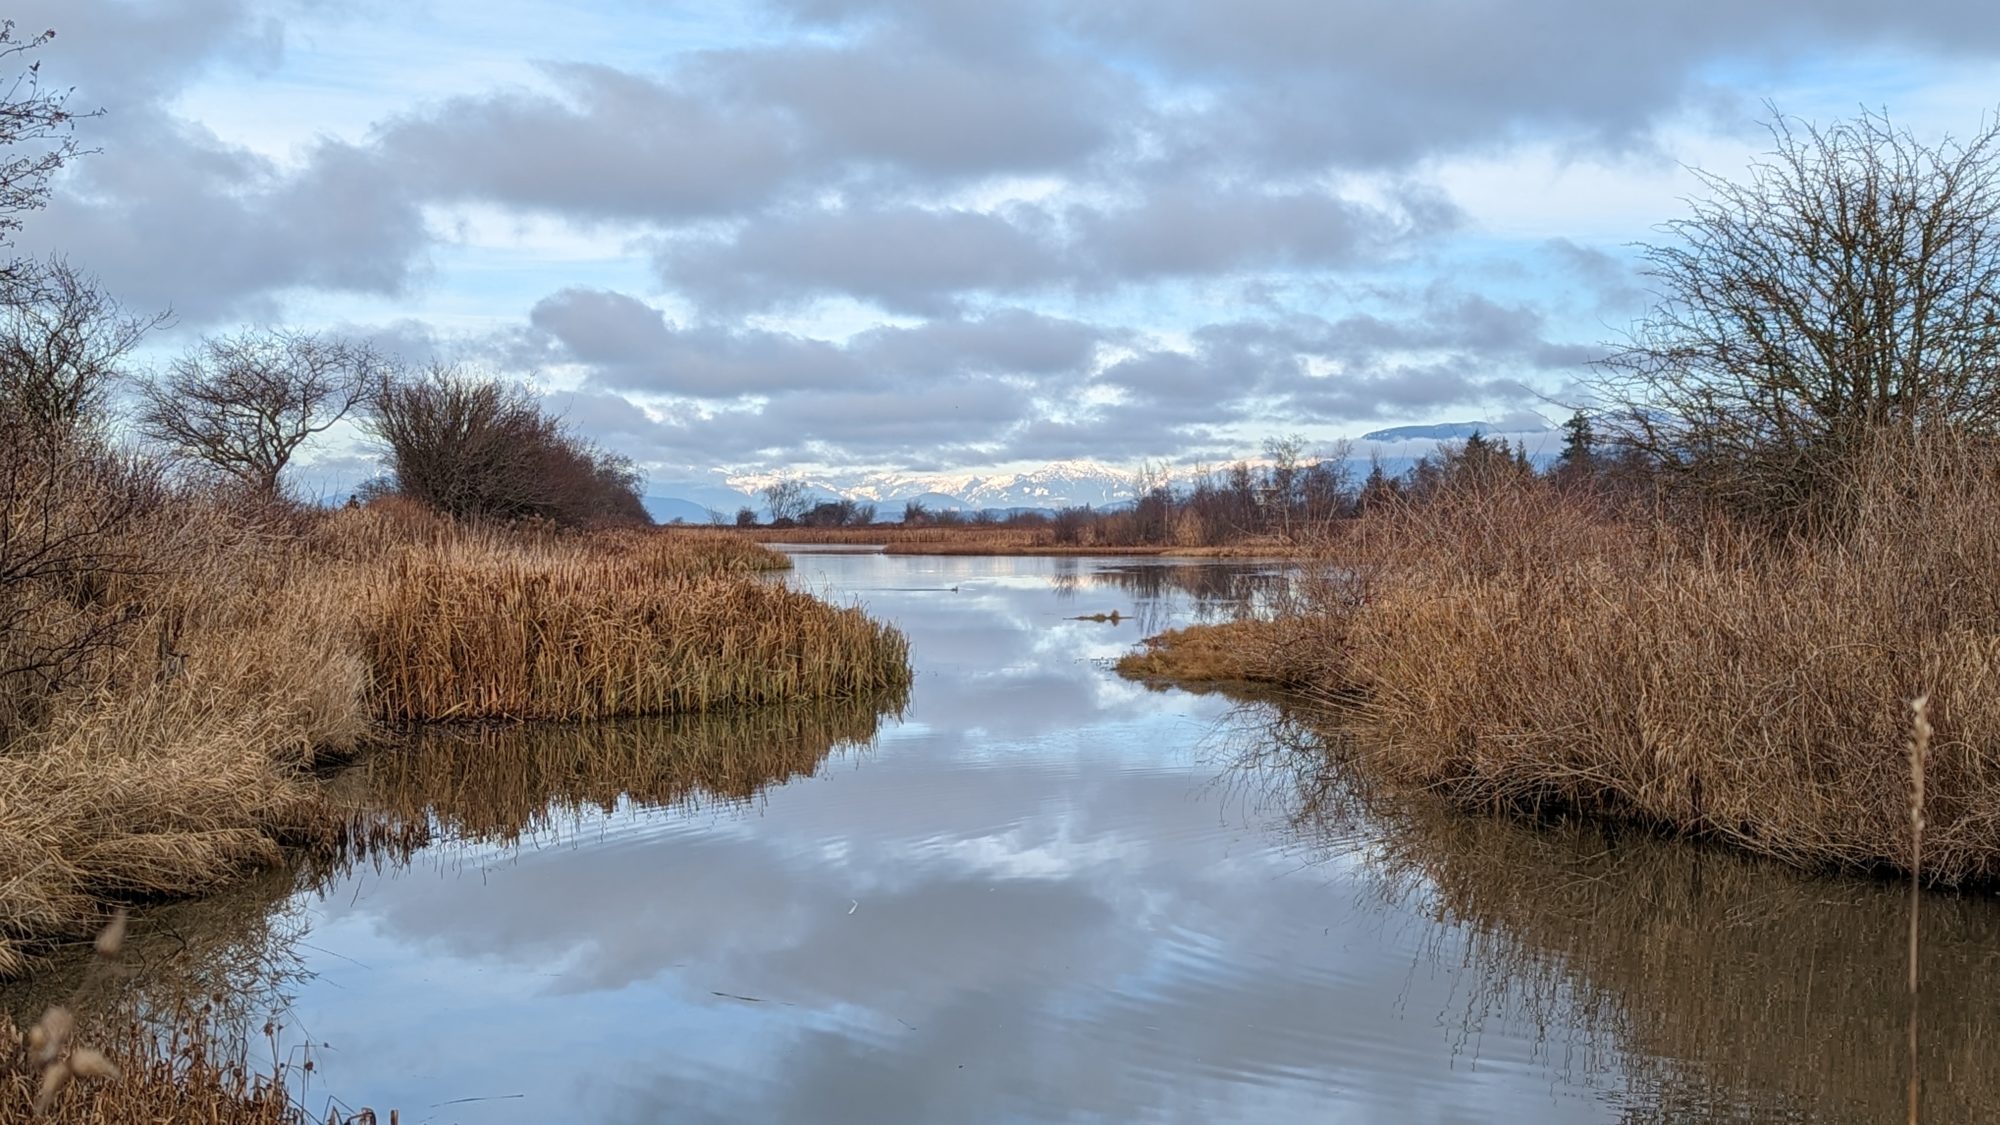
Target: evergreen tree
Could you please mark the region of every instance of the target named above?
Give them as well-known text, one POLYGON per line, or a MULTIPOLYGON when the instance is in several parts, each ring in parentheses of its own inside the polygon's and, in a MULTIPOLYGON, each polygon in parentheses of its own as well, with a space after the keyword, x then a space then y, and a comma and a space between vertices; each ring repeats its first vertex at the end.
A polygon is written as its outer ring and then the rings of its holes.
POLYGON ((1563 447, 1558 458, 1556 473, 1560 478, 1569 479, 1593 474, 1597 466, 1596 441, 1594 428, 1588 415, 1578 410, 1562 425, 1565 435, 1563 447))

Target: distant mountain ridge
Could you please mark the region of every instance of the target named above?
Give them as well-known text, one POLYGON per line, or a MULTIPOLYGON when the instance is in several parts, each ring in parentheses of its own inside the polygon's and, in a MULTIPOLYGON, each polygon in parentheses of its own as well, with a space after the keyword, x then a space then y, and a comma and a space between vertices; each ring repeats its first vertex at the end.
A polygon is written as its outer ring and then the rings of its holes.
POLYGON ((1475 434, 1488 435, 1498 432, 1491 423, 1474 421, 1391 427, 1363 434, 1359 440, 1375 442, 1394 442, 1418 440, 1452 441, 1469 438, 1475 434))
POLYGON ((1050 508, 1087 505, 1099 506, 1132 496, 1135 478, 1130 472, 1094 461, 1058 461, 1030 471, 1013 473, 874 471, 847 477, 771 472, 737 474, 726 477, 724 482, 747 498, 756 497, 766 485, 797 476, 813 493, 874 503, 884 509, 894 505, 899 510, 906 501, 918 500, 933 508, 950 499, 963 509, 1050 508))
MULTIPOLYGON (((1138 473, 1093 460, 1074 458, 1019 472, 877 470, 850 474, 774 471, 732 473, 719 470, 706 480, 654 481, 645 502, 658 521, 708 522, 712 512, 732 523, 738 510, 747 507, 768 519, 762 489, 785 479, 802 480, 811 503, 845 499, 876 505, 878 520, 900 521, 905 505, 914 501, 933 511, 953 510, 962 512, 1024 510, 1051 511, 1072 506, 1114 507, 1132 504, 1139 486, 1138 473)), ((1395 446, 1404 443, 1461 441, 1475 433, 1501 435, 1514 429, 1478 420, 1392 427, 1363 434, 1358 442, 1395 446)), ((1406 470, 1421 450, 1405 446, 1377 451, 1355 449, 1350 455, 1350 470, 1364 474, 1373 455, 1392 473, 1406 470)), ((1186 468, 1166 472, 1168 483, 1183 486, 1193 482, 1200 470, 1186 468)), ((1539 441, 1529 451, 1538 459, 1546 455, 1539 441)))

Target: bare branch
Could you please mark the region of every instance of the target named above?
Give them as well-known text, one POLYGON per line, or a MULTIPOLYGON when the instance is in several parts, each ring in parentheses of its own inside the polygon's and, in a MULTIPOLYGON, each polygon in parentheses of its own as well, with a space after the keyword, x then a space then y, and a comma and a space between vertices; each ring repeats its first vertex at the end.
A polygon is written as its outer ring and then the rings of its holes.
POLYGON ((1670 241, 1642 247, 1659 301, 1603 366, 1602 391, 1623 409, 1609 418, 1613 439, 1671 469, 1686 471, 1723 498, 1769 513, 1813 504, 1864 435, 1884 427, 1910 432, 1941 422, 1982 434, 2000 429, 2000 139, 2000 119, 1968 141, 1926 145, 1882 115, 1865 115, 1822 128, 1777 114, 1770 126, 1774 147, 1742 183, 1698 172, 1708 195, 1691 203, 1691 215, 1664 225, 1670 241))
POLYGON ((359 407, 390 370, 388 362, 368 346, 301 332, 273 331, 206 338, 144 386, 138 422, 142 432, 184 459, 201 463, 270 497, 280 494, 281 475, 298 449, 310 438, 330 428, 359 407))

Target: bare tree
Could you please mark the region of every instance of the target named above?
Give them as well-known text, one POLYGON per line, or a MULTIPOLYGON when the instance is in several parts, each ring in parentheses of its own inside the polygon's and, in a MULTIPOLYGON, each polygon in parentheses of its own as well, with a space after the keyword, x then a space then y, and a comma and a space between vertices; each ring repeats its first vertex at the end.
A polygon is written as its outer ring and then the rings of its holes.
POLYGON ((1858 441, 1884 427, 1910 431, 1938 422, 1988 433, 2000 428, 2000 150, 2000 118, 1967 141, 1926 144, 1882 115, 1870 114, 1822 128, 1774 113, 1772 150, 1741 183, 1697 171, 1708 195, 1691 203, 1691 214, 1662 228, 1672 241, 1643 247, 1658 303, 1604 365, 1606 396, 1623 407, 1622 418, 1603 418, 1613 438, 1669 469, 1684 471, 1728 499, 1765 512, 1797 511, 1824 496, 1858 441))
POLYGON ((48 460, 88 431, 100 429, 110 387, 122 376, 124 360, 145 335, 165 318, 129 315, 94 282, 59 259, 36 266, 37 284, 0 310, 0 439, 31 448, 48 460))
POLYGON ((810 505, 811 500, 806 483, 799 478, 784 478, 764 487, 761 492, 773 521, 784 520, 795 521, 803 515, 810 505))
MULTIPOLYGON (((27 63, 9 79, 0 79, 6 90, 0 97, 0 167, 0 245, 11 245, 13 236, 22 226, 24 214, 45 206, 55 173, 83 151, 75 134, 75 122, 100 111, 81 113, 69 109, 69 89, 48 89, 41 83, 39 60, 27 63)), ((19 63, 55 38, 53 29, 23 37, 12 20, 0 20, 0 68, 19 63)), ((12 291, 37 281, 33 265, 16 261, 0 265, 0 286, 12 291)))
POLYGON ((270 497, 279 494, 281 474, 300 446, 353 412, 386 374, 389 364, 370 347, 311 333, 277 330, 205 338, 141 388, 140 430, 182 458, 202 463, 270 497))

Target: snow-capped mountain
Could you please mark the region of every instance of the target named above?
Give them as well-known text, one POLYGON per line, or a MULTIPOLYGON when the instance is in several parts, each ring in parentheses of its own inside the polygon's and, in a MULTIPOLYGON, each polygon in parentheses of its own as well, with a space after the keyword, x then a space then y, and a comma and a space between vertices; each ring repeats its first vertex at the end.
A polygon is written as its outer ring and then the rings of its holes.
MULTIPOLYGON (((647 503, 658 519, 679 516, 693 523, 713 509, 732 521, 738 508, 748 507, 768 517, 762 490, 785 479, 803 481, 809 503, 845 499, 876 505, 880 519, 900 520, 904 504, 915 501, 934 511, 962 510, 1056 509, 1073 506, 1112 507, 1133 502, 1138 485, 1137 473, 1093 460, 1065 460, 1022 471, 870 471, 854 473, 777 471, 733 472, 718 468, 688 479, 649 481, 647 503)), ((1560 437, 1551 430, 1534 431, 1504 422, 1460 422, 1394 427, 1362 435, 1348 450, 1350 472, 1364 475, 1371 461, 1380 461, 1388 472, 1402 472, 1421 455, 1434 453, 1438 443, 1461 440, 1478 431, 1498 436, 1512 434, 1537 460, 1552 456, 1560 437)), ((1196 469, 1184 467, 1166 472, 1168 483, 1184 487, 1194 482, 1196 469)), ((1267 463, 1253 456, 1248 463, 1259 467, 1267 463)))
POLYGON ((1133 475, 1118 468, 1091 461, 1063 461, 1028 471, 1012 473, 924 472, 868 472, 850 476, 771 472, 736 474, 724 478, 727 486, 747 496, 757 496, 762 489, 780 480, 798 476, 813 493, 865 501, 886 507, 915 499, 935 508, 941 498, 956 499, 962 507, 973 509, 1048 508, 1083 505, 1101 506, 1132 497, 1133 475))

